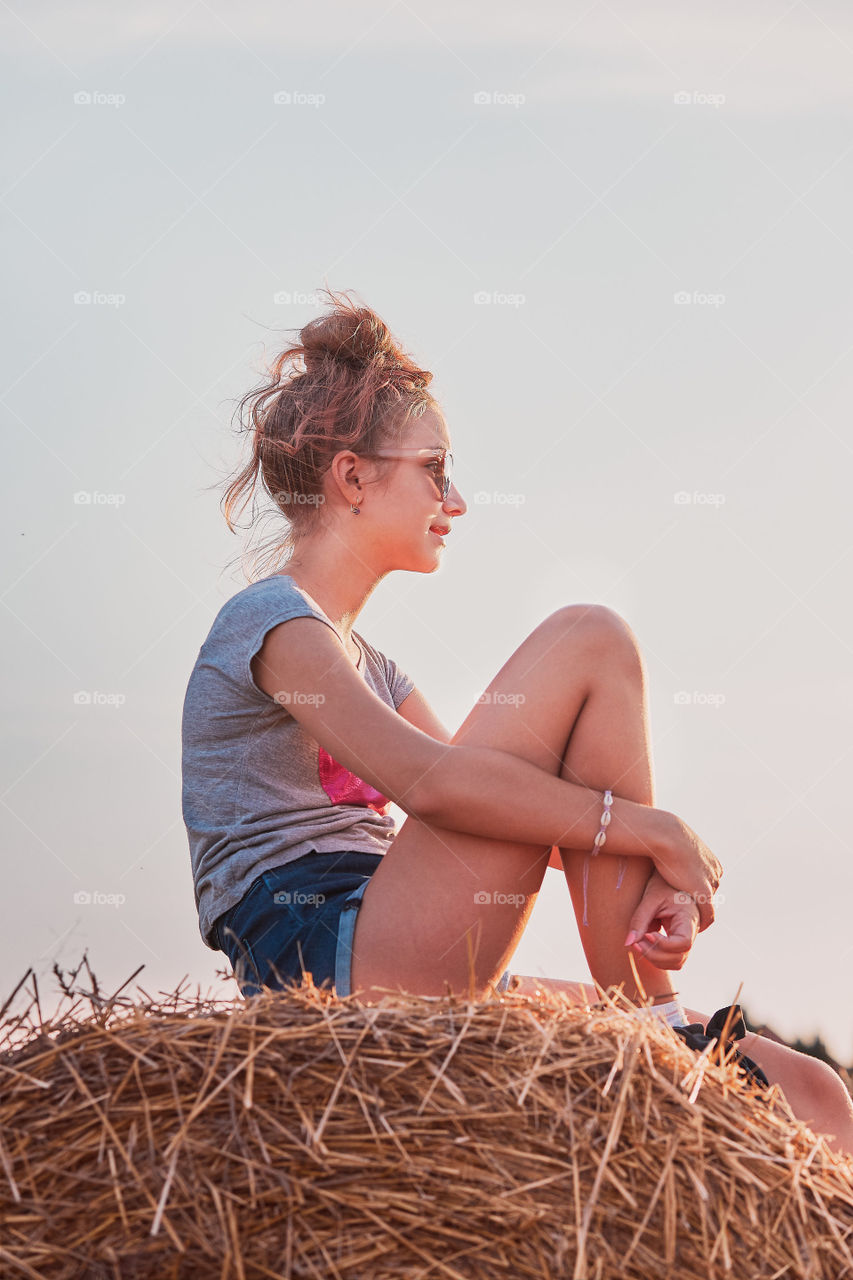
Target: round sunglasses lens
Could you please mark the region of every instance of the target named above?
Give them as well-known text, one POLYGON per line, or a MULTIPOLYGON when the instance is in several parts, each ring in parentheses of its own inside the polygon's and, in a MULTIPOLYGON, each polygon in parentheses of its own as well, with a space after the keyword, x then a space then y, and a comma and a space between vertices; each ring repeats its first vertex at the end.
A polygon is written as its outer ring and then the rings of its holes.
POLYGON ((448 453, 444 454, 443 467, 443 498, 446 499, 449 492, 453 462, 452 454, 448 453))

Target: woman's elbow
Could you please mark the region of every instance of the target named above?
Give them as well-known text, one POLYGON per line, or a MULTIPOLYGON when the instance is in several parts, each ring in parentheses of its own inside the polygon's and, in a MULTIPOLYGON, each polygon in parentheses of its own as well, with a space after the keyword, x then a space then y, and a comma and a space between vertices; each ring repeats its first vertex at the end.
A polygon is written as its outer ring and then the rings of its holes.
POLYGON ((396 802, 408 815, 426 823, 441 825, 442 816, 447 812, 449 798, 445 771, 441 766, 445 758, 445 753, 453 749, 442 744, 440 755, 418 769, 418 776, 402 789, 400 797, 396 802))

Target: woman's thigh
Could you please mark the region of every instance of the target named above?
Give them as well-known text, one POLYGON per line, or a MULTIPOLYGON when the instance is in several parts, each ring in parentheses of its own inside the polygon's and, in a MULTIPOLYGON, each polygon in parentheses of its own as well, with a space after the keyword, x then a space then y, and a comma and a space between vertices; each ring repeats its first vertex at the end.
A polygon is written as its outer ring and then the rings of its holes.
MULTIPOLYGON (((490 839, 428 825, 410 816, 404 823, 365 892, 355 931, 352 967, 353 990, 367 998, 378 998, 383 990, 404 990, 425 995, 441 995, 449 981, 453 990, 481 989, 505 968, 525 928, 540 888, 550 851, 546 846, 490 839)), ((627 671, 626 653, 633 643, 626 627, 611 610, 590 604, 559 609, 536 628, 505 663, 452 740, 454 745, 489 746, 517 756, 559 776, 572 728, 596 679, 614 676, 617 664, 627 671)))

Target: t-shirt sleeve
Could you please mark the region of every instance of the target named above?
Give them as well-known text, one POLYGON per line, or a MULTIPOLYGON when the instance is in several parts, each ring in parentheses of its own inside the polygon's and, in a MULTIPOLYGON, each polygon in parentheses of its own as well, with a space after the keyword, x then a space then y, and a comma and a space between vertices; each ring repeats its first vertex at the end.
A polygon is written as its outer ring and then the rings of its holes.
POLYGON ((395 709, 399 707, 402 702, 412 691, 415 687, 414 681, 390 658, 383 654, 382 658, 388 687, 391 694, 395 709))
POLYGON ((270 702, 270 696, 256 684, 252 671, 252 660, 261 649, 268 632, 281 623, 299 617, 313 617, 338 635, 332 623, 298 592, 281 583, 271 585, 265 583, 255 591, 245 592, 231 599, 220 612, 213 630, 201 653, 212 661, 216 667, 254 701, 270 702))

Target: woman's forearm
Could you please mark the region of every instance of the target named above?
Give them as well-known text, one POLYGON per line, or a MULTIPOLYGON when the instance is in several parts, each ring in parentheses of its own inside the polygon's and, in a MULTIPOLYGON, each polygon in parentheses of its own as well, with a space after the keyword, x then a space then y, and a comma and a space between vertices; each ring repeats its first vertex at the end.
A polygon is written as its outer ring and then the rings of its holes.
MULTIPOLYGON (((563 780, 508 752, 492 748, 449 745, 422 782, 414 816, 429 824, 485 837, 577 849, 592 849, 603 810, 603 792, 563 780)), ((606 850, 609 854, 666 858, 675 846, 678 821, 670 812, 614 796, 610 823, 606 830, 606 850)))

